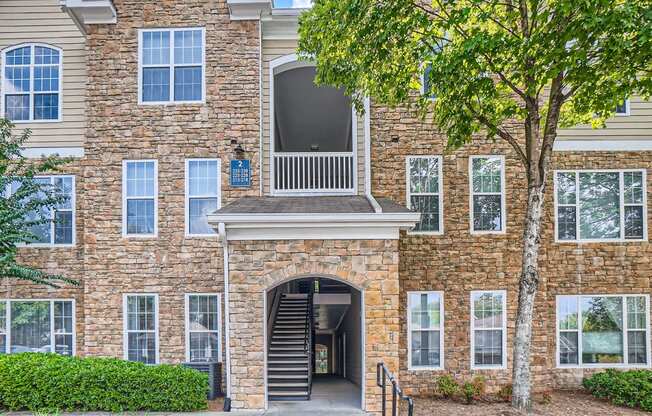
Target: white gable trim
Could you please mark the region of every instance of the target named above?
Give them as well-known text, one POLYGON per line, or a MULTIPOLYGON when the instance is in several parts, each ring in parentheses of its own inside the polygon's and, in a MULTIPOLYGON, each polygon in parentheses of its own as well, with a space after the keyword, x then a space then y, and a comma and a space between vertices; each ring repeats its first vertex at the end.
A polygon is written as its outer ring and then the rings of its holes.
POLYGON ((557 140, 554 144, 553 150, 556 151, 652 151, 652 140, 557 140))

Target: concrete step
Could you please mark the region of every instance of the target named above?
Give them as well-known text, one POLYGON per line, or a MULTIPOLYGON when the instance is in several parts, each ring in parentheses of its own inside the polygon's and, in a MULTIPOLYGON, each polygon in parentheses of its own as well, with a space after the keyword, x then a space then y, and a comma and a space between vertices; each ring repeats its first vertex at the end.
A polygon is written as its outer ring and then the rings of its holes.
POLYGON ((301 345, 291 346, 272 346, 270 347, 270 351, 276 352, 289 351, 287 352, 293 351, 291 352, 298 351, 304 351, 304 346, 302 343, 301 345))
POLYGON ((308 383, 306 382, 303 383, 299 382, 295 382, 281 383, 275 382, 273 383, 268 383, 268 387, 291 387, 295 388, 304 387, 308 388, 308 383))
MULTIPOLYGON (((275 359, 277 360, 270 360, 268 361, 268 365, 283 365, 287 366, 296 365, 303 365, 307 364, 308 361, 307 356, 305 359, 301 359, 283 360, 275 359)), ((267 367, 270 368, 271 370, 271 367, 267 367)), ((276 368, 273 369, 276 370, 276 368)))
POLYGON ((305 345, 305 341, 303 339, 299 339, 295 341, 274 341, 274 339, 271 343, 271 345, 276 345, 280 346, 283 345, 294 346, 299 345, 303 346, 305 345))
POLYGON ((307 392, 303 391, 269 391, 267 396, 307 396, 307 392))
MULTIPOLYGON (((274 373, 278 372, 282 373, 287 372, 305 372, 307 373, 308 369, 307 365, 302 367, 284 367, 268 368, 268 373, 274 373)), ((305 375, 299 375, 302 377, 307 377, 307 374, 305 375)), ((280 376, 284 376, 281 374, 277 375, 280 376)))
POLYGON ((307 358, 307 355, 303 352, 292 352, 284 353, 274 352, 268 354, 268 357, 275 358, 293 358, 297 357, 302 358, 307 358))
POLYGON ((307 379, 308 377, 308 375, 286 375, 280 374, 282 375, 268 375, 268 379, 276 379, 274 380, 281 379, 307 379))

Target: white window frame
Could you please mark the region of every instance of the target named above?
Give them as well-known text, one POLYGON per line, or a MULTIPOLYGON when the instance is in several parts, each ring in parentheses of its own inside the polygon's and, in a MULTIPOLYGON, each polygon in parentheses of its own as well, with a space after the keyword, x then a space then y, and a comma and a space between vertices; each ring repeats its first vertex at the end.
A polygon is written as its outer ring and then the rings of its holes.
POLYGON ((206 81, 205 77, 206 45, 205 27, 176 27, 172 28, 148 28, 138 29, 138 105, 164 105, 187 104, 204 104, 206 99, 206 81), (174 64, 174 32, 179 31, 186 31, 188 30, 200 30, 202 38, 202 51, 201 74, 202 81, 201 96, 201 100, 174 100, 174 69, 178 66, 184 67, 191 66, 197 66, 200 64, 174 64), (169 67, 170 71, 170 89, 168 101, 143 101, 142 93, 143 91, 143 69, 148 67, 159 68, 169 67), (170 60, 169 64, 159 64, 145 65, 143 62, 143 34, 146 32, 170 32, 170 60))
POLYGON ((125 361, 129 361, 128 352, 128 333, 153 333, 155 336, 155 364, 160 364, 160 356, 159 352, 160 348, 159 335, 159 297, 158 293, 123 293, 123 358, 125 361), (128 330, 128 297, 154 297, 155 317, 154 316, 155 326, 155 330, 128 330))
POLYGON ((185 165, 185 236, 190 238, 195 237, 205 237, 214 238, 219 237, 219 233, 209 234, 201 234, 203 233, 196 234, 190 233, 190 200, 194 199, 217 198, 217 208, 221 209, 221 159, 217 158, 193 158, 185 160, 185 165), (194 196, 190 197, 190 163, 195 162, 196 161, 217 162, 217 189, 216 194, 194 196))
POLYGON ((470 296, 470 368, 473 370, 479 369, 496 370, 507 369, 507 363, 507 294, 506 290, 472 290, 470 296), (484 293, 498 294, 502 295, 503 320, 501 327, 491 328, 478 328, 478 330, 496 330, 500 329, 502 332, 502 365, 475 365, 475 332, 474 299, 474 295, 479 294, 486 294, 484 293))
POLYGON ((554 209, 554 239, 555 243, 571 243, 575 244, 600 242, 615 243, 624 243, 648 241, 647 177, 647 173, 645 169, 578 169, 576 170, 554 170, 553 175, 554 187, 553 191, 554 209), (619 173, 620 191, 620 201, 619 205, 620 215, 620 238, 580 239, 580 196, 579 179, 580 173, 619 173), (570 239, 559 239, 558 228, 558 209, 560 206, 558 199, 558 174, 575 173, 576 200, 576 204, 561 204, 561 206, 574 206, 576 210, 576 238, 572 240, 570 239), (643 238, 639 239, 625 238, 625 207, 629 205, 638 206, 643 205, 643 238), (643 187, 641 204, 633 204, 625 203, 624 196, 624 174, 629 172, 642 173, 642 181, 643 187))
POLYGON ((445 328, 444 305, 444 291, 407 291, 407 320, 408 342, 407 346, 408 352, 408 371, 429 371, 444 370, 445 368, 444 333, 445 328), (439 329, 424 329, 420 331, 434 331, 438 330, 440 333, 439 341, 440 353, 440 366, 416 366, 412 365, 412 328, 411 309, 412 305, 410 299, 410 295, 421 295, 423 294, 437 294, 440 298, 440 324, 439 329))
POLYGON ((426 95, 425 86, 426 85, 425 74, 427 67, 431 65, 427 64, 424 64, 420 74, 420 80, 421 84, 420 89, 420 93, 423 97, 424 96, 430 101, 436 101, 437 97, 432 95, 425 96, 426 95))
POLYGON ((620 112, 614 111, 614 116, 617 117, 623 117, 630 116, 631 114, 630 98, 626 99, 625 99, 623 103, 625 107, 625 112, 620 112))
POLYGON ((506 167, 504 155, 473 155, 469 157, 468 167, 469 179, 469 203, 470 225, 470 235, 496 234, 506 234, 507 224, 507 214, 505 180, 505 169, 506 167), (496 231, 490 230, 474 230, 474 206, 473 199, 475 195, 496 195, 497 193, 493 192, 489 193, 483 192, 473 192, 473 161, 477 159, 496 159, 500 161, 501 165, 501 230, 496 231))
MULTIPOLYGON (((5 117, 5 97, 8 89, 6 86, 5 71, 7 59, 6 54, 11 51, 25 47, 31 47, 30 52, 31 56, 29 65, 30 71, 30 86, 28 94, 23 93, 23 95, 29 95, 29 119, 12 121, 13 124, 39 123, 55 123, 63 121, 63 49, 50 44, 34 42, 28 42, 8 47, 2 50, 1 59, 2 64, 0 70, 0 117, 5 117), (58 119, 34 120, 34 77, 35 57, 35 47, 43 47, 55 50, 59 53, 59 59, 58 70, 59 74, 58 103, 58 119)), ((56 65, 47 65, 51 67, 56 65)))
POLYGON ((122 234, 123 238, 156 238, 158 235, 158 163, 157 159, 137 159, 133 160, 123 160, 122 167, 122 234), (127 197, 127 168, 128 164, 134 162, 154 162, 154 197, 127 197), (135 234, 127 232, 127 201, 130 199, 153 199, 154 203, 154 232, 149 234, 135 234))
MULTIPOLYGON (((71 198, 70 199, 71 208, 60 209, 54 208, 49 209, 50 213, 50 243, 24 243, 18 244, 18 247, 33 248, 68 248, 76 246, 76 181, 74 175, 44 175, 42 176, 35 176, 34 179, 50 179, 50 185, 53 186, 56 178, 70 178, 72 182, 71 198), (55 243, 55 232, 54 211, 72 212, 72 243, 55 243)), ((10 184, 5 191, 5 195, 10 196, 10 184)))
POLYGON ((54 310, 54 302, 71 302, 72 306, 72 333, 65 333, 65 335, 72 334, 72 356, 76 356, 76 349, 77 345, 76 340, 76 303, 75 299, 69 298, 39 298, 33 299, 18 298, 14 299, 0 299, 0 303, 5 303, 5 316, 6 320, 5 335, 6 338, 4 354, 10 354, 11 348, 11 302, 49 302, 50 314, 50 345, 51 353, 55 353, 55 336, 60 334, 55 333, 54 310))
POLYGON ((576 368, 652 368, 650 330, 650 299, 648 294, 578 294, 576 295, 557 295, 555 301, 556 348, 555 355, 556 368, 563 369, 576 368), (623 363, 582 364, 582 324, 581 301, 582 297, 611 297, 622 298, 623 318, 623 363), (627 334, 628 330, 627 313, 627 298, 644 297, 646 304, 646 352, 647 364, 628 364, 628 355, 627 334), (577 332, 578 336, 578 364, 560 364, 560 332, 577 332), (560 330, 559 325, 559 302, 561 298, 575 298, 577 303, 577 316, 578 330, 560 330))
POLYGON ((221 312, 222 314, 222 297, 221 293, 205 293, 185 293, 185 300, 185 358, 186 362, 190 362, 190 333, 213 333, 217 332, 218 336, 218 362, 222 363, 222 338, 223 334, 221 312), (189 302, 191 296, 213 296, 217 297, 217 302, 218 308, 217 312, 218 316, 218 331, 213 331, 209 330, 195 331, 190 330, 189 302))
POLYGON ((443 159, 441 155, 408 155, 405 160, 406 176, 406 204, 408 209, 413 209, 411 203, 411 195, 437 195, 439 198, 439 218, 438 231, 420 231, 408 230, 408 234, 413 235, 444 235, 443 204, 443 159), (437 159, 438 167, 438 192, 434 193, 430 192, 414 193, 411 192, 410 161, 416 159, 433 159, 437 159))

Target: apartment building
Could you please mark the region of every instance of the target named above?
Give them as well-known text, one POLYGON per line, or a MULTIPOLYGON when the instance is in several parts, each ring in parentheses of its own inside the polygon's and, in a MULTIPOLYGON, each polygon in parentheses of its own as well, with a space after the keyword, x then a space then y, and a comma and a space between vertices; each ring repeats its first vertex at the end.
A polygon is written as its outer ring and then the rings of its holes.
MULTIPOLYGON (((272 401, 309 400, 325 379, 345 387, 353 407, 372 412, 380 409, 375 365, 382 360, 397 374, 403 388, 412 395, 432 395, 439 375, 450 374, 461 380, 482 373, 491 392, 510 382, 525 197, 525 173, 510 146, 480 137, 458 151, 445 151, 446 139, 433 125, 404 108, 389 109, 369 101, 360 115, 340 90, 314 86, 314 63, 296 59, 297 19, 303 5, 282 0, 7 0, 0 2, 1 112, 21 129, 31 128, 32 136, 25 153, 31 157, 54 153, 74 157, 61 173, 42 178, 69 191, 71 202, 49 213, 55 221, 37 232, 41 240, 21 249, 22 261, 79 280, 81 286, 53 289, 5 279, 0 286, 0 352, 47 351, 84 356, 112 356, 151 364, 214 360, 222 362, 226 390, 234 409, 263 409, 272 401)), ((631 96, 601 131, 583 125, 561 132, 554 151, 554 174, 549 178, 541 253, 541 284, 535 307, 532 366, 535 391, 578 385, 584 375, 602 368, 650 367, 650 307, 651 279, 647 174, 652 168, 652 103, 631 96)))

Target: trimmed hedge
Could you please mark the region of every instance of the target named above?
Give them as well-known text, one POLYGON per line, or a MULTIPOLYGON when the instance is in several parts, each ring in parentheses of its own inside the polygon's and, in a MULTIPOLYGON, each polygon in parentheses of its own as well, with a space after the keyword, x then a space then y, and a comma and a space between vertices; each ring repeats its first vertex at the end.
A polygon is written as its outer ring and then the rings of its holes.
POLYGON ((635 408, 639 408, 646 411, 652 411, 652 371, 648 370, 639 370, 619 371, 611 369, 604 372, 597 373, 583 380, 583 385, 590 393, 596 397, 606 399, 617 405, 635 408))
POLYGON ((51 411, 105 411, 112 412, 135 411, 169 411, 180 412, 207 409, 208 379, 207 375, 195 370, 180 366, 166 365, 152 366, 110 358, 87 358, 69 357, 56 354, 30 353, 0 355, 0 407, 10 410, 51 411))

